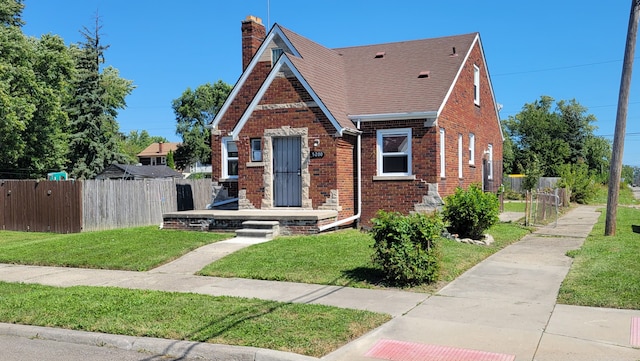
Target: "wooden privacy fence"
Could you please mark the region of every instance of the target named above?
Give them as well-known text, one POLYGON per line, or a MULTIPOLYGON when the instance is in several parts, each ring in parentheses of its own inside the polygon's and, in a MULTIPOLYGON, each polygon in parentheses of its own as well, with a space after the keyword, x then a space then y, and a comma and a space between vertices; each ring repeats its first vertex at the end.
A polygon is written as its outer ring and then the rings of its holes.
POLYGON ((7 180, 0 180, 0 219, 2 229, 9 230, 66 233, 123 228, 148 225, 159 225, 162 221, 162 213, 196 209, 205 209, 211 198, 211 181, 207 179, 193 180, 171 179, 149 179, 147 180, 99 180, 65 181, 7 180))
POLYGON ((52 181, 18 180, 0 180, 0 218, 2 230, 11 230, 45 232, 66 233, 73 233, 80 232, 82 228, 82 186, 81 182, 67 181, 62 182, 52 181))

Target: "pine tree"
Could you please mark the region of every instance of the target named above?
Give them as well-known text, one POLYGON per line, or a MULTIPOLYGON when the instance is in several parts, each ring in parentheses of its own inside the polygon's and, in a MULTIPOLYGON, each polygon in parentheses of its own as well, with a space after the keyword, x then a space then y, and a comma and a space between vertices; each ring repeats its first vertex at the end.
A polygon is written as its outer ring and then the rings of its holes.
MULTIPOLYGON (((100 67, 104 62, 104 53, 108 47, 100 43, 100 30, 99 21, 97 17, 95 29, 92 33, 85 27, 82 33, 86 40, 76 48, 76 69, 77 75, 73 83, 73 94, 68 110, 71 124, 70 139, 70 174, 77 179, 84 179, 93 178, 107 166, 113 163, 124 162, 127 158, 120 152, 120 136, 118 123, 116 122, 117 106, 113 100, 108 88, 102 81, 100 67)), ((129 90, 124 93, 123 98, 133 89, 130 82, 125 81, 129 86, 129 90)))
POLYGON ((173 150, 169 150, 166 160, 167 166, 175 170, 176 166, 175 167, 174 155, 173 150))

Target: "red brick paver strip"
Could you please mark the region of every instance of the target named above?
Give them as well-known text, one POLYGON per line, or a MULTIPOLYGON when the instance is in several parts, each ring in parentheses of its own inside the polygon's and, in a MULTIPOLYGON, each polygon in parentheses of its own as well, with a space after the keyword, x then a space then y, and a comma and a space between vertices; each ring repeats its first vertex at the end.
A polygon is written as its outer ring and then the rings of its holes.
POLYGON ((364 356, 395 361, 499 361, 515 361, 515 355, 510 355, 458 348, 443 346, 424 344, 390 340, 379 340, 364 356))

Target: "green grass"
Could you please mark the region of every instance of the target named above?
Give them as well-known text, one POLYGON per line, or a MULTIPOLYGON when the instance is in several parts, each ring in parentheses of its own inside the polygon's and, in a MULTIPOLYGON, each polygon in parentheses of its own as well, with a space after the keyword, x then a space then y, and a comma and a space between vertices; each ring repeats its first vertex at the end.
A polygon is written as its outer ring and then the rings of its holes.
MULTIPOLYGON (((384 287, 382 271, 373 266, 371 259, 373 252, 373 240, 369 234, 353 230, 347 230, 319 236, 301 236, 281 237, 271 241, 246 248, 223 258, 205 267, 199 274, 210 276, 248 278, 368 288, 384 287)), ((530 231, 516 224, 501 223, 494 226, 488 231, 497 241, 491 246, 474 246, 447 240, 441 240, 443 259, 441 275, 442 282, 449 282, 475 264, 509 244, 521 238, 530 231)), ((443 284, 427 285, 412 288, 416 291, 431 292, 443 284)))
POLYGON ((60 288, 48 286, 0 282, 0 322, 24 324, 145 337, 152 337, 257 347, 298 353, 318 357, 323 356, 389 320, 388 315, 318 305, 281 303, 263 300, 226 297, 214 297, 195 294, 94 287, 78 287, 60 288))
POLYGON ((175 259, 188 252, 201 246, 231 237, 227 234, 165 230, 161 230, 154 226, 70 234, 39 233, 0 231, 0 263, 8 263, 89 268, 145 271, 175 259))
POLYGON ((504 204, 504 212, 525 212, 525 207, 526 203, 523 201, 505 201, 504 204))
POLYGON ((626 207, 617 207, 616 236, 604 236, 604 225, 606 217, 603 212, 581 249, 569 252, 570 256, 574 257, 574 262, 560 289, 558 301, 567 304, 587 306, 632 309, 640 309, 640 268, 638 264, 640 252, 640 234, 634 232, 633 226, 640 226, 640 210, 626 207))
MULTIPOLYGON (((618 205, 636 205, 640 204, 640 202, 635 198, 631 189, 627 185, 620 188, 618 199, 618 205)), ((592 200, 591 200, 590 204, 600 204, 607 205, 608 189, 608 185, 598 185, 596 194, 592 200)))

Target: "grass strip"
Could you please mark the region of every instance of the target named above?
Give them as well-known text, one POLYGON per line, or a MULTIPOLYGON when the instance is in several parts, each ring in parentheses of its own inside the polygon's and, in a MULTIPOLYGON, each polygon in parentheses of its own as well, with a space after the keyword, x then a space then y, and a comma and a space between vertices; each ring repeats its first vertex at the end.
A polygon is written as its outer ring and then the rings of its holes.
POLYGON ((216 297, 186 293, 176 293, 103 287, 75 287, 63 288, 39 285, 0 282, 0 322, 23 324, 144 337, 152 337, 265 348, 321 357, 389 320, 391 316, 365 311, 351 310, 319 305, 284 303, 263 300, 228 297, 216 297))
POLYGON ((60 266, 88 268, 145 271, 175 259, 188 252, 204 245, 232 237, 228 234, 201 232, 191 232, 171 230, 161 230, 154 226, 70 234, 41 233, 0 231, 0 263, 10 263, 49 266, 60 266))
POLYGON ((630 309, 640 309, 640 267, 638 267, 638 256, 640 252, 640 210, 626 207, 618 207, 616 221, 616 236, 604 236, 606 215, 604 211, 580 250, 569 251, 568 255, 574 258, 572 266, 560 289, 558 302, 573 305, 630 309))

